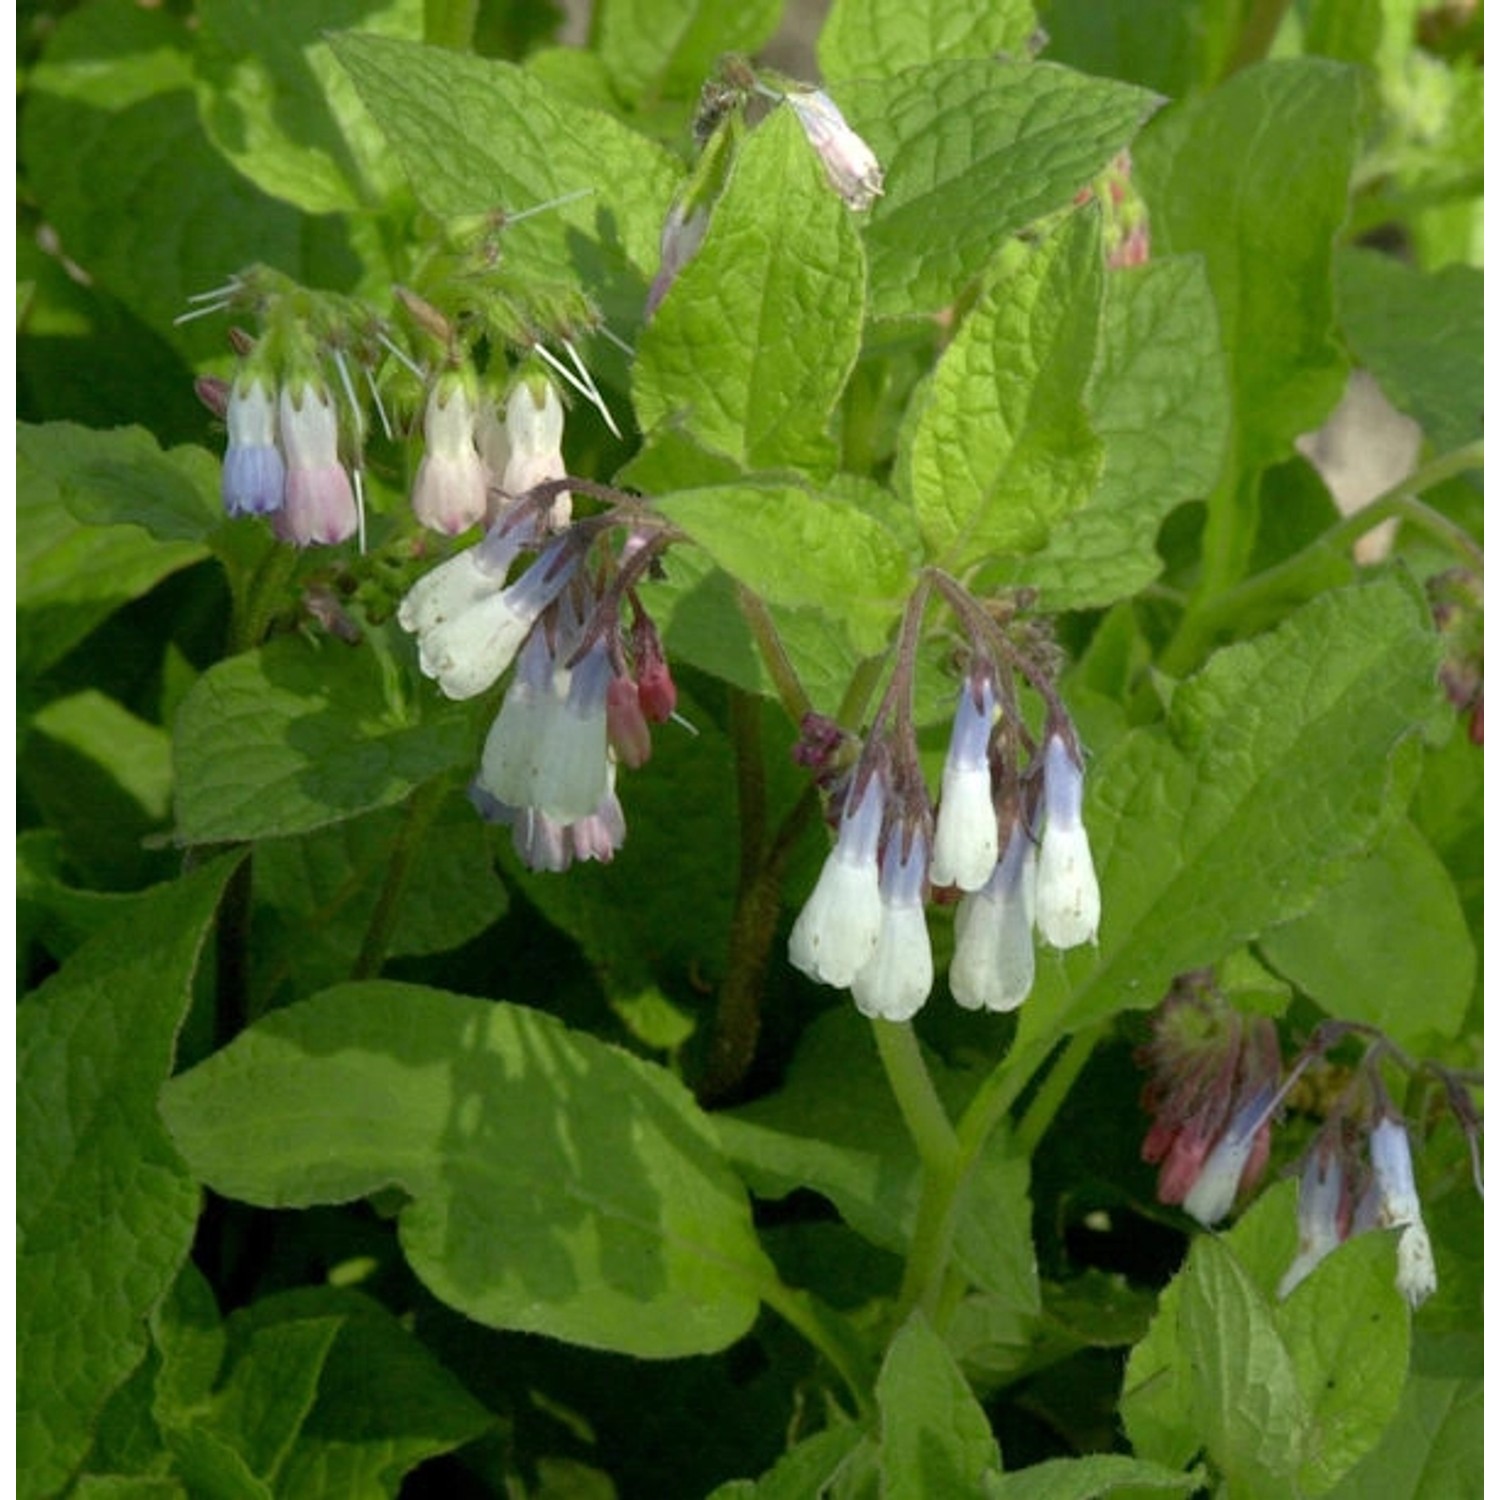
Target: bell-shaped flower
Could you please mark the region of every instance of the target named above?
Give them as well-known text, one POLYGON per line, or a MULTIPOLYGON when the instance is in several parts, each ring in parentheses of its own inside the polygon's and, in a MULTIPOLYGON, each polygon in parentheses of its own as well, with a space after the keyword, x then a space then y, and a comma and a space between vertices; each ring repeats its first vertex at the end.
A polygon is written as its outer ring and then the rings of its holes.
POLYGON ((608 863, 625 840, 626 826, 623 811, 615 790, 615 768, 611 761, 606 791, 594 812, 570 825, 568 832, 574 854, 578 860, 608 863))
MULTIPOLYGON (((499 487, 508 501, 516 500, 538 484, 566 476, 561 449, 564 420, 563 409, 554 384, 543 376, 527 376, 518 381, 507 402, 505 426, 509 452, 499 487)), ((549 514, 549 524, 552 530, 561 530, 571 518, 571 496, 565 491, 553 499, 549 514)))
POLYGON ((1275 1087, 1269 1084, 1262 1087, 1241 1105, 1211 1150, 1182 1202, 1183 1209, 1206 1227, 1216 1224, 1230 1213, 1243 1183, 1259 1174, 1253 1169, 1253 1158, 1259 1153, 1263 1160, 1268 1141, 1268 1111, 1275 1094, 1275 1087))
POLYGON ((1043 796, 1046 819, 1040 853, 1036 894, 1036 923, 1043 938, 1055 948, 1066 949, 1096 940, 1100 916, 1100 893, 1082 813, 1083 771, 1075 750, 1061 732, 1053 730, 1046 740, 1043 765, 1043 796))
POLYGON ((816 886, 795 922, 789 944, 789 957, 796 969, 822 983, 845 989, 873 957, 880 934, 882 916, 878 854, 885 803, 884 779, 878 771, 867 774, 862 784, 856 779, 849 791, 835 844, 824 864, 816 886))
MULTIPOLYGON (((402 624, 417 629, 420 665, 424 674, 437 680, 445 695, 457 701, 473 697, 491 687, 509 666, 540 616, 567 584, 578 567, 579 557, 566 536, 551 544, 513 584, 485 595, 427 627, 402 624)), ((473 578, 471 573, 455 576, 454 593, 473 578)), ((442 602, 452 604, 453 595, 442 602)), ((413 619, 422 611, 413 609, 413 619)))
POLYGON ((898 826, 889 836, 881 865, 879 885, 880 921, 874 953, 854 977, 851 989, 857 1008, 866 1016, 893 1022, 909 1021, 927 1000, 933 984, 933 961, 924 908, 929 852, 927 833, 919 824, 905 829, 898 826))
POLYGON ((1308 1150, 1299 1183, 1297 1215, 1298 1227, 1298 1252, 1278 1285, 1278 1296, 1284 1299, 1345 1239, 1351 1225, 1348 1180, 1336 1134, 1325 1131, 1308 1150))
POLYGON ((964 1008, 1011 1011, 1028 997, 1035 980, 1035 957, 1032 932, 1034 914, 1036 858, 1035 845, 1019 817, 1013 823, 1006 850, 983 887, 962 897, 955 914, 955 950, 948 977, 954 998, 964 1008))
POLYGON ((542 757, 549 721, 558 715, 567 691, 568 673, 558 662, 545 625, 533 630, 518 654, 515 673, 507 689, 500 711, 486 738, 476 785, 502 805, 514 807, 530 806, 537 765, 542 757))
POLYGON ((275 517, 277 535, 298 546, 340 543, 357 533, 359 522, 358 510, 348 473, 338 458, 338 416, 328 391, 320 383, 291 381, 284 385, 279 396, 279 429, 286 462, 285 504, 275 517))
POLYGON ((960 694, 943 773, 933 847, 931 881, 934 886, 956 886, 965 893, 979 890, 993 876, 999 856, 997 820, 993 803, 988 745, 994 717, 995 697, 993 683, 983 671, 964 684, 960 694))
POLYGON ((420 525, 447 535, 457 535, 484 519, 486 510, 487 474, 475 442, 476 413, 471 377, 456 372, 440 378, 431 388, 424 416, 426 449, 412 487, 412 509, 420 525))
POLYGON ((229 389, 224 415, 229 434, 222 472, 222 496, 227 515, 272 515, 282 508, 285 496, 286 467, 276 440, 276 398, 274 387, 260 374, 240 376, 229 389))
POLYGON ((465 549, 423 575, 405 595, 398 611, 398 621, 406 631, 421 635, 460 615, 503 588, 509 568, 531 537, 532 527, 519 525, 508 528, 497 526, 478 544, 465 549))
POLYGON ((866 142, 852 129, 830 97, 820 89, 788 93, 786 97, 823 165, 830 183, 852 209, 865 211, 883 191, 883 173, 877 158, 866 142))
POLYGON ((1437 1274, 1429 1235, 1424 1223, 1414 1177, 1409 1138, 1404 1123, 1385 1113, 1372 1128, 1369 1143, 1377 1224, 1402 1230, 1397 1246, 1397 1286, 1413 1308, 1420 1306, 1437 1287, 1437 1274))
POLYGON ((608 777, 607 732, 607 692, 614 673, 603 641, 595 643, 568 673, 567 690, 556 712, 548 718, 527 801, 568 824, 595 812, 605 795, 608 777))

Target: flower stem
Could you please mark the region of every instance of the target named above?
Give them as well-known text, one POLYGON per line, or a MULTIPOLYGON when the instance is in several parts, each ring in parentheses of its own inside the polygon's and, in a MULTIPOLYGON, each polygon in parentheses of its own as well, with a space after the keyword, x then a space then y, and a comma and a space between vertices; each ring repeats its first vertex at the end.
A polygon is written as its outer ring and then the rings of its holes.
POLYGON ((935 1168, 946 1165, 958 1151, 958 1140, 950 1120, 939 1098, 921 1052, 920 1044, 910 1023, 874 1020, 871 1024, 881 1061, 901 1114, 924 1165, 935 1168))
POLYGON ((762 1300, 803 1336, 841 1376, 853 1397, 862 1416, 871 1416, 875 1408, 873 1382, 867 1354, 848 1322, 805 1290, 790 1288, 772 1275, 759 1288, 762 1300))
POLYGON ((794 724, 800 724, 806 715, 812 711, 812 704, 788 656, 767 606, 760 597, 742 585, 736 585, 736 601, 747 623, 782 704, 794 724))
POLYGON ((1194 669, 1220 637, 1233 633, 1237 626, 1255 621, 1310 598, 1328 585, 1330 567, 1348 567, 1350 549, 1359 538, 1393 516, 1425 531, 1454 552, 1468 566, 1482 572, 1484 552, 1462 528, 1417 498, 1426 490, 1483 465, 1483 443, 1474 442, 1429 462, 1367 505, 1340 521, 1292 556, 1252 578, 1218 593, 1199 594, 1202 602, 1188 610, 1160 658, 1159 667, 1168 675, 1181 677, 1194 669))
POLYGON ((236 592, 229 636, 229 655, 238 655, 262 644, 283 601, 283 592, 295 571, 299 556, 298 550, 291 545, 275 542, 270 546, 241 592, 236 592))
POLYGON ((1105 1033, 1105 1027, 1096 1026, 1074 1034, 1047 1074, 1014 1130, 1016 1152, 1029 1158, 1033 1154, 1064 1100, 1105 1033))
POLYGON ((434 819, 447 787, 440 778, 419 787, 407 801, 402 822, 387 856, 383 881, 351 973, 352 980, 376 978, 382 966, 394 928, 401 896, 414 859, 434 819))

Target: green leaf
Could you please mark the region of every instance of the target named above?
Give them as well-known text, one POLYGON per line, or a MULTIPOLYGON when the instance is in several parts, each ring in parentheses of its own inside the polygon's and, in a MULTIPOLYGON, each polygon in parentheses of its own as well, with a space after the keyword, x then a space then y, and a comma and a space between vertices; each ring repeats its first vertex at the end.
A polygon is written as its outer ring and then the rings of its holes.
POLYGON ((1041 548, 1054 524, 1084 503, 1100 471, 1103 453, 1085 412, 1084 395, 1097 349, 1103 279, 1098 213, 1086 210, 1068 217, 1057 231, 1039 244, 1013 244, 1003 249, 982 299, 963 323, 914 406, 913 426, 898 458, 898 475, 915 508, 930 555, 956 573, 997 553, 1029 553, 1041 548))
POLYGON ((134 524, 161 542, 203 542, 224 520, 219 497, 219 459, 200 447, 184 446, 164 452, 153 435, 141 426, 99 431, 68 422, 18 426, 17 448, 35 474, 37 483, 49 486, 54 503, 60 503, 77 521, 98 527, 134 524))
POLYGON ((401 180, 378 129, 335 60, 325 37, 345 27, 415 42, 421 39, 423 5, 417 0, 323 0, 284 12, 243 0, 204 0, 198 11, 201 24, 196 57, 201 115, 210 139, 239 170, 267 193, 310 213, 366 211, 389 196, 401 180))
MULTIPOLYGON (((775 1198, 807 1186, 831 1200, 849 1225, 874 1244, 901 1252, 908 1248, 920 1192, 920 1164, 897 1111, 867 1023, 846 1007, 821 1016, 805 1032, 783 1088, 777 1094, 717 1117, 724 1145, 758 1195, 775 1198)), ((1034 1315, 1040 1304, 1030 1227, 1029 1164, 994 1137, 980 1159, 966 1189, 955 1233, 955 1261, 972 1283, 1003 1298, 1010 1310, 1034 1315)), ((928 1059, 938 1088, 954 1114, 971 1092, 973 1080, 954 1074, 928 1059)))
POLYGON ((1306 1494, 1320 1494, 1328 1490, 1374 1446, 1396 1413, 1406 1381, 1412 1320, 1395 1282, 1395 1237, 1388 1233, 1365 1233, 1348 1241, 1322 1262, 1277 1311, 1277 1326, 1289 1351, 1310 1410, 1310 1433, 1298 1479, 1306 1494))
POLYGON ((1291 454, 1293 438, 1319 425, 1343 390, 1346 364, 1332 337, 1331 246, 1345 219, 1348 188, 1359 140, 1359 78, 1352 68, 1318 59, 1267 62, 1238 72, 1210 95, 1168 111, 1144 133, 1133 151, 1137 181, 1149 207, 1155 253, 1202 252, 1218 308, 1235 409, 1235 450, 1231 474, 1252 473, 1291 454))
POLYGON ((829 183, 790 108, 779 108, 744 144, 713 214, 706 241, 681 271, 639 341, 632 385, 637 414, 644 429, 679 423, 689 437, 749 468, 799 467, 824 472, 832 469, 836 452, 828 433, 831 414, 858 354, 864 297, 864 258, 851 213, 829 183))
POLYGON ((1444 1339, 1416 1337, 1413 1344, 1412 1366, 1397 1413, 1373 1451, 1330 1492, 1330 1500, 1478 1500, 1482 1494, 1485 1438, 1482 1341, 1477 1333, 1444 1339))
POLYGON ((1175 99, 1204 89, 1220 77, 1229 47, 1237 40, 1245 8, 1242 0, 1045 0, 1041 15, 1048 37, 1048 57, 1087 73, 1138 83, 1175 99))
POLYGON ((758 1481, 737 1480, 719 1487, 710 1495, 709 1500, 805 1500, 808 1496, 821 1494, 862 1439, 862 1428, 851 1423, 822 1430, 794 1446, 758 1481))
POLYGON ((266 262, 294 275, 303 272, 312 245, 295 210, 266 196, 237 172, 204 136, 198 112, 191 54, 193 35, 177 15, 117 0, 93 0, 62 17, 40 63, 30 75, 21 123, 21 152, 27 178, 68 256, 180 349, 204 356, 222 349, 223 331, 199 322, 174 328, 172 319, 187 308, 189 295, 222 284, 228 275, 253 262, 266 262))
POLYGON ((1046 64, 960 60, 933 62, 905 70, 893 79, 849 85, 839 92, 839 106, 876 153, 885 170, 885 193, 870 212, 867 232, 872 312, 880 318, 932 312, 951 304, 979 274, 1006 236, 1068 204, 1130 139, 1157 102, 1147 91, 1046 64))
POLYGON ((523 210, 585 189, 586 195, 507 230, 506 252, 591 272, 594 261, 581 258, 580 239, 604 253, 605 264, 628 263, 642 279, 657 265, 659 233, 680 171, 665 151, 607 114, 581 107, 514 65, 367 34, 345 33, 331 39, 334 51, 388 139, 423 204, 440 218, 523 210))
POLYGON ((1440 454, 1481 437, 1483 424, 1483 275, 1477 268, 1457 265, 1427 274, 1384 254, 1352 248, 1341 250, 1334 261, 1335 289, 1340 327, 1356 360, 1373 374, 1392 403, 1419 422, 1440 454))
POLYGON ((469 714, 447 704, 422 723, 410 707, 393 701, 379 661, 369 648, 351 648, 329 639, 316 646, 301 638, 285 638, 212 667, 192 686, 178 713, 175 741, 177 839, 190 844, 279 836, 306 832, 403 799, 420 783, 469 764, 476 748, 469 714))
POLYGON ((1180 1349, 1191 1379, 1195 1423, 1209 1454, 1235 1494, 1274 1496, 1287 1494, 1291 1478, 1303 1463, 1310 1417, 1297 1382, 1294 1362, 1279 1334, 1270 1307, 1225 1243, 1212 1236, 1196 1238, 1183 1278, 1178 1310, 1180 1349))
POLYGON ((1424 1044, 1454 1039, 1460 1032, 1474 989, 1478 959, 1451 876, 1425 839, 1408 823, 1401 823, 1377 849, 1353 866, 1345 880, 1325 892, 1311 913, 1265 934, 1259 946, 1266 959, 1332 1016, 1374 1025, 1403 1047, 1421 1052, 1424 1044))
POLYGON ((1021 53, 1037 28, 1037 17, 1030 0, 962 0, 956 4, 939 0, 836 0, 818 39, 817 52, 822 74, 830 80, 889 78, 914 65, 957 59, 988 59, 999 53, 1021 53))
POLYGON ((994 570, 995 584, 1034 586, 1047 610, 1094 608, 1137 593, 1156 577, 1162 566, 1154 544, 1162 520, 1177 504, 1209 494, 1222 466, 1230 419, 1225 356, 1217 328, 1217 314, 1200 257, 1175 257, 1106 276, 1105 319, 1099 358, 1089 383, 1086 403, 1093 430, 1104 446, 1103 476, 1081 507, 1057 519, 1043 548, 1020 561, 1001 562, 994 570))
POLYGON ((523 1008, 388 982, 342 986, 265 1018, 213 1058, 167 1086, 163 1116, 195 1172, 224 1195, 270 1207, 342 1202, 396 1186, 410 1197, 400 1213, 401 1242, 414 1271, 439 1298, 477 1322, 646 1357, 668 1357, 723 1349, 751 1325, 769 1267, 755 1239, 742 1190, 724 1165, 710 1124, 671 1075, 523 1008))
MULTIPOLYGON (((308 1287, 260 1300, 229 1319, 223 1375, 216 1389, 168 1422, 169 1435, 191 1474, 217 1462, 227 1447, 239 1458, 244 1470, 283 1500, 308 1500, 327 1495, 396 1495, 403 1475, 421 1461, 478 1437, 493 1420, 390 1313, 358 1293, 326 1287, 308 1287)), ((216 1475, 208 1471, 198 1481, 212 1491, 216 1475)))
POLYGON ((1098 951, 1040 965, 1038 991, 1022 1013, 1020 1039, 1028 1044, 1125 1009, 1155 1005, 1177 973, 1213 963, 1243 943, 1305 911, 1383 829, 1398 753, 1432 709, 1435 643, 1425 605, 1399 578, 1387 577, 1363 587, 1328 593, 1299 610, 1274 632, 1218 653, 1204 670, 1175 689, 1166 725, 1137 729, 1116 742, 1091 772, 1086 814, 1104 896, 1098 951))
POLYGON ((723 53, 756 53, 775 31, 783 8, 782 0, 750 0, 729 7, 714 0, 610 0, 600 8, 597 26, 597 52, 618 92, 629 101, 652 105, 663 99, 694 100, 723 53))
POLYGON ((85 1457, 101 1407, 147 1353, 146 1316, 165 1294, 189 1251, 200 1197, 156 1118, 157 1093, 171 1069, 176 1036, 190 999, 192 978, 232 861, 220 861, 140 899, 125 917, 91 940, 18 1010, 17 1202, 18 1443, 22 1495, 54 1494, 85 1457))
POLYGON ((703 548, 722 569, 772 605, 812 607, 841 619, 855 648, 864 655, 880 651, 901 612, 911 581, 910 563, 903 545, 883 524, 848 501, 787 484, 751 481, 676 492, 658 500, 655 507, 703 548))
POLYGON ((119 607, 145 594, 165 577, 207 556, 198 540, 156 541, 142 526, 169 527, 166 516, 179 517, 202 505, 182 469, 140 428, 102 434, 61 423, 37 427, 21 424, 17 430, 17 667, 22 677, 39 674, 66 654, 119 607), (121 492, 144 498, 142 504, 120 501, 121 492))
MULTIPOLYGON (((295 990, 304 995, 349 976, 359 954, 384 886, 397 842, 409 825, 410 809, 382 809, 297 838, 270 840, 256 851, 254 935, 258 970, 290 974, 295 990)), ((416 838, 385 948, 391 957, 445 952, 473 939, 505 912, 507 894, 497 876, 485 827, 465 797, 452 794, 416 838)))
POLYGON ((1125 1491, 1192 1493, 1201 1489, 1199 1478, 1121 1454, 1094 1454, 1079 1458, 1051 1460, 1005 1474, 1002 1482, 993 1489, 993 1500, 1092 1500, 1125 1491))
POLYGON ((881 1495, 887 1500, 920 1500, 939 1495, 961 1496, 982 1493, 987 1478, 1000 1472, 1000 1452, 988 1421, 951 1354, 920 1311, 909 1318, 892 1340, 875 1386, 880 1416, 881 1495))

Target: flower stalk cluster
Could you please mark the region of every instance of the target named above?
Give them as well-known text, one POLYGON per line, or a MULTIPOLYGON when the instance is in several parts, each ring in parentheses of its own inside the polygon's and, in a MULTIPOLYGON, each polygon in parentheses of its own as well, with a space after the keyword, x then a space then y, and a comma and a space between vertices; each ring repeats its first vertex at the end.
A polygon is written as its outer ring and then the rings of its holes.
MULTIPOLYGON (((821 983, 849 989, 861 1013, 890 1021, 908 1021, 927 1000, 935 977, 924 905, 935 888, 957 891, 956 948, 949 978, 955 999, 967 1008, 1007 1011, 1023 1003, 1035 980, 1034 930, 1049 945, 1063 950, 1096 941, 1101 899, 1083 819, 1083 767, 1078 738, 1047 670, 950 578, 928 574, 909 603, 889 687, 853 766, 826 776, 838 835, 815 888, 794 925, 788 953, 794 966, 821 983), (916 647, 931 588, 941 591, 968 635, 968 664, 960 689, 936 810, 919 767, 911 704, 916 647), (1039 738, 1032 735, 1021 705, 1018 677, 1034 689, 1043 702, 1045 721, 1039 738)), ((799 760, 828 772, 841 747, 825 720, 806 721, 799 760)))
POLYGON ((1477 1182, 1478 1117, 1460 1080, 1435 1064, 1415 1064, 1372 1028, 1334 1021, 1319 1027, 1283 1079, 1274 1025, 1266 1016, 1241 1016, 1213 987, 1211 974, 1184 975, 1156 1013, 1152 1040, 1141 1053, 1152 1074, 1142 1101, 1154 1118, 1141 1149, 1144 1160, 1159 1164, 1158 1198, 1181 1206, 1206 1227, 1219 1223, 1262 1176, 1269 1159, 1273 1119, 1301 1075, 1339 1040, 1355 1032, 1376 1038, 1327 1109, 1325 1120, 1300 1159, 1298 1202, 1298 1251, 1279 1283, 1279 1296, 1287 1297, 1339 1246, 1353 1235, 1372 1229, 1398 1230, 1396 1286, 1414 1309, 1436 1289, 1438 1275, 1416 1185, 1408 1127, 1390 1102, 1378 1065, 1387 1058, 1412 1071, 1436 1071, 1475 1152, 1477 1182))

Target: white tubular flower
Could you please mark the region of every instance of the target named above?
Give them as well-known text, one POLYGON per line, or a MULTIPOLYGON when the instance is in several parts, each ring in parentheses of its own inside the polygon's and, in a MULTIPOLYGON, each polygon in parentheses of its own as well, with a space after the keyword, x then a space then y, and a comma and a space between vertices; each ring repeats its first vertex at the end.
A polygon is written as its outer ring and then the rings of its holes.
MULTIPOLYGON (((566 471, 561 450, 564 420, 563 408, 554 385, 543 377, 535 376, 521 379, 508 399, 505 425, 509 451, 499 487, 507 499, 514 500, 540 483, 565 477, 566 471)), ((552 530, 561 530, 571 518, 571 496, 566 491, 554 498, 548 520, 552 530)))
POLYGON ((1182 1208, 1206 1227, 1211 1227, 1231 1213, 1246 1168, 1256 1148, 1257 1138, 1267 1126, 1267 1110, 1275 1096, 1275 1086, 1268 1084, 1257 1090, 1237 1112, 1209 1154, 1192 1186, 1183 1199, 1182 1208))
POLYGON ((457 701, 473 697, 489 688, 507 669, 541 614, 566 585, 577 566, 578 557, 560 558, 562 543, 554 543, 514 583, 418 634, 419 662, 424 674, 437 680, 445 695, 457 701))
POLYGON ((864 1016, 895 1022, 909 1021, 927 1000, 933 984, 933 960, 925 918, 924 899, 928 861, 928 840, 920 828, 912 831, 908 847, 899 827, 889 838, 880 873, 880 924, 874 953, 854 977, 851 988, 856 1005, 864 1016))
POLYGON ((988 745, 994 714, 994 688, 987 675, 981 674, 977 681, 966 682, 961 690, 943 774, 932 856, 931 882, 935 886, 955 885, 965 892, 977 891, 992 877, 999 857, 997 823, 992 797, 988 745))
POLYGON ((1415 1183, 1408 1135, 1403 1123, 1387 1115, 1376 1124, 1370 1135, 1369 1149, 1377 1197, 1378 1224, 1402 1229, 1397 1248, 1397 1286, 1414 1310, 1436 1290, 1437 1278, 1431 1244, 1422 1216, 1415 1183))
POLYGON ((515 808, 534 805, 531 793, 549 719, 559 714, 567 688, 567 673, 558 667, 552 647, 542 629, 533 632, 519 653, 515 675, 505 695, 501 710, 487 736, 476 784, 499 804, 515 808))
POLYGON ((1347 1223, 1347 1195, 1345 1174, 1338 1152, 1319 1141, 1309 1150, 1299 1183, 1297 1218, 1299 1238, 1298 1253, 1279 1283, 1278 1298, 1285 1299, 1344 1240, 1347 1223))
POLYGON ((1083 772, 1075 754, 1059 733, 1050 734, 1045 747, 1043 792, 1046 820, 1041 848, 1036 891, 1036 922, 1043 939, 1056 948, 1067 949, 1096 940, 1100 916, 1100 893, 1082 815, 1083 772))
POLYGON ((448 376, 433 385, 424 414, 425 452, 413 484, 412 510, 421 525, 447 535, 457 535, 485 517, 487 481, 485 468, 475 443, 476 414, 469 381, 462 374, 448 376))
POLYGON ((224 414, 229 436, 222 471, 222 497, 226 513, 231 517, 248 514, 272 515, 283 507, 285 488, 285 463, 276 444, 276 398, 274 387, 257 374, 237 378, 230 389, 224 414))
POLYGON ((879 162, 868 145, 849 125, 830 97, 820 89, 786 94, 786 99, 795 112, 810 142, 822 161, 830 183, 850 207, 858 211, 867 210, 883 191, 883 174, 879 162))
POLYGON ((955 951, 948 976, 954 1000, 967 1009, 1014 1010, 1029 996, 1035 980, 1035 958, 1032 934, 1035 902, 1036 848, 1018 817, 1004 855, 981 890, 964 895, 955 914, 955 951))
POLYGON ((836 842, 822 869, 816 887, 794 925, 789 944, 789 957, 794 966, 814 980, 837 987, 846 988, 874 955, 881 928, 881 900, 877 854, 885 801, 882 779, 878 773, 870 776, 861 790, 856 783, 844 810, 836 842))
POLYGON ((507 571, 530 537, 531 529, 523 524, 506 530, 495 529, 480 543, 461 552, 424 575, 411 587, 398 609, 398 622, 410 633, 423 634, 468 611, 503 588, 507 571))
POLYGON ((338 457, 338 419, 327 391, 306 381, 283 386, 279 399, 279 428, 286 461, 285 502, 274 518, 278 536, 298 546, 339 543, 354 535, 358 528, 358 511, 350 480, 338 457))
POLYGON ((593 814, 606 795, 608 783, 607 726, 606 706, 608 686, 614 672, 602 640, 589 650, 569 674, 565 694, 556 712, 549 716, 534 769, 528 801, 552 817, 569 824, 593 814))

